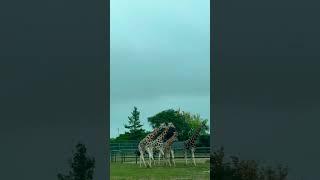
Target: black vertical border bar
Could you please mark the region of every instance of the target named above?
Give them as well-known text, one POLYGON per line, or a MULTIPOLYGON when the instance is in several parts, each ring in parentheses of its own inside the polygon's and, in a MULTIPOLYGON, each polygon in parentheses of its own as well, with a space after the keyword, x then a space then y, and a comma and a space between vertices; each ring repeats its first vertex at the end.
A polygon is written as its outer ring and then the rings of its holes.
MULTIPOLYGON (((210 157, 214 150, 214 146, 215 122, 214 114, 215 105, 214 103, 215 91, 214 87, 216 75, 215 74, 215 65, 214 52, 215 42, 214 44, 215 37, 214 28, 216 28, 215 25, 215 16, 216 12, 215 8, 216 0, 210 0, 210 148, 211 150, 210 157)), ((212 171, 211 162, 210 164, 210 179, 213 179, 214 175, 212 171)))
POLYGON ((110 128, 110 0, 104 0, 106 9, 105 12, 105 40, 106 58, 105 63, 106 61, 105 70, 105 90, 106 88, 105 97, 105 118, 104 118, 106 122, 106 142, 105 140, 106 146, 106 156, 106 163, 107 163, 106 167, 107 167, 106 171, 107 175, 107 179, 110 179, 110 154, 109 150, 110 128))
POLYGON ((213 151, 214 145, 214 128, 214 98, 215 94, 214 87, 215 70, 214 50, 214 37, 215 39, 214 32, 214 18, 215 20, 214 14, 215 10, 214 9, 216 0, 212 0, 211 2, 210 0, 210 142, 211 152, 213 151))

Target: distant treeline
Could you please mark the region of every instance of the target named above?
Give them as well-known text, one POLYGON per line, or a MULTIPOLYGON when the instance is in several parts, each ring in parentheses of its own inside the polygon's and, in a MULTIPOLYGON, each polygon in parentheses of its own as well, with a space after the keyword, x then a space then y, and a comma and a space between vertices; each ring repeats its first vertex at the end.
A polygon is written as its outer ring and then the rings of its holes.
MULTIPOLYGON (((172 109, 168 109, 160 112, 151 117, 148 118, 148 122, 152 128, 158 127, 162 123, 169 123, 169 122, 173 123, 177 130, 179 135, 177 140, 182 141, 187 140, 192 134, 195 129, 200 126, 202 121, 208 123, 208 119, 202 119, 199 114, 192 114, 188 112, 181 111, 180 109, 176 110, 172 109)), ((142 126, 143 126, 140 121, 140 113, 135 106, 130 116, 128 116, 128 123, 123 126, 128 130, 124 133, 119 135, 118 137, 110 139, 111 143, 115 142, 126 141, 135 141, 133 140, 139 141, 143 139, 146 135, 150 133, 150 131, 146 131, 142 126)), ((210 147, 210 134, 208 133, 209 127, 208 125, 200 134, 198 142, 198 146, 205 147, 210 147)))

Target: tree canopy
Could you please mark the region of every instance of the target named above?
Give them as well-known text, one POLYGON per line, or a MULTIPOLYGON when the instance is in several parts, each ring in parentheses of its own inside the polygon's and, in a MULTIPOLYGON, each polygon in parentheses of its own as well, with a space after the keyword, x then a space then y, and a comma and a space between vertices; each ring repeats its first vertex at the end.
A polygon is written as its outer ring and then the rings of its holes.
POLYGON ((131 111, 131 116, 128 116, 129 121, 127 122, 130 124, 126 125, 125 123, 125 128, 129 129, 129 132, 132 133, 136 133, 140 131, 142 131, 142 126, 143 126, 140 121, 139 119, 140 113, 137 109, 138 108, 134 106, 134 108, 132 112, 131 111))
MULTIPOLYGON (((207 124, 209 120, 201 118, 199 114, 192 114, 188 112, 180 111, 180 109, 176 110, 172 109, 168 109, 158 113, 153 116, 148 118, 148 122, 153 128, 158 127, 163 123, 167 123, 172 122, 176 128, 179 134, 178 138, 180 141, 187 140, 193 133, 196 129, 202 125, 202 122, 205 122, 206 126, 205 128, 201 130, 199 140, 197 143, 198 146, 203 146, 207 147, 210 146, 210 135, 207 133, 209 128, 207 124)), ((136 140, 138 141, 144 138, 149 132, 144 129, 140 121, 140 113, 137 107, 134 107, 133 111, 131 112, 131 116, 128 117, 128 124, 125 124, 124 127, 129 130, 115 138, 110 141, 115 142, 130 140, 136 140)))
POLYGON ((140 121, 140 112, 139 112, 137 107, 134 106, 134 108, 132 112, 131 111, 131 116, 128 116, 128 124, 125 124, 124 127, 130 131, 128 131, 119 135, 117 138, 112 140, 113 141, 126 140, 140 140, 145 137, 147 133, 142 127, 143 126, 140 121))
MULTIPOLYGON (((175 126, 179 134, 178 139, 180 140, 184 140, 188 139, 193 132, 200 126, 201 126, 202 121, 208 122, 208 120, 204 119, 201 118, 200 115, 196 114, 194 115, 188 112, 184 112, 179 110, 169 109, 161 112, 153 116, 148 118, 148 122, 150 123, 153 128, 159 126, 162 122, 167 123, 172 122, 175 126)), ((204 135, 207 134, 207 130, 209 129, 208 125, 201 131, 200 135, 204 135)))

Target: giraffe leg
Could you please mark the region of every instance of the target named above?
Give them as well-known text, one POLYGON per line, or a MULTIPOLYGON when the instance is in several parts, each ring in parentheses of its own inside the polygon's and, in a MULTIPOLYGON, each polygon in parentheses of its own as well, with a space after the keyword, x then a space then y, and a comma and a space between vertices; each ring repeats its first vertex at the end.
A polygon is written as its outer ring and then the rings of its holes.
POLYGON ((161 154, 164 158, 164 153, 163 149, 160 149, 159 156, 159 163, 160 165, 161 154))
POLYGON ((185 159, 185 165, 189 164, 187 162, 187 152, 186 148, 184 153, 185 159))
POLYGON ((156 162, 155 158, 154 151, 152 151, 152 158, 154 165, 155 166, 156 166, 156 162))
MULTIPOLYGON (((175 163, 174 156, 174 152, 175 151, 171 150, 172 161, 173 161, 174 166, 176 166, 175 163)), ((169 159, 170 161, 170 158, 169 159)))
MULTIPOLYGON (((152 155, 154 165, 156 165, 156 161, 154 157, 154 153, 153 156, 152 155)), ((157 148, 155 148, 155 151, 157 151, 157 148)), ((154 152, 153 150, 152 152, 154 152)))
POLYGON ((195 167, 196 165, 195 158, 194 151, 195 153, 195 148, 191 148, 192 157, 194 165, 195 167))
POLYGON ((154 154, 152 153, 155 153, 151 150, 150 152, 151 164, 153 163, 154 159, 153 160, 154 154))
POLYGON ((158 159, 158 165, 160 165, 161 154, 161 150, 159 150, 158 159))
POLYGON ((170 152, 168 152, 167 155, 168 162, 170 167, 171 167, 170 156, 170 152))
POLYGON ((156 163, 154 157, 153 150, 152 153, 152 160, 155 167, 156 163))
POLYGON ((158 165, 160 165, 160 163, 161 153, 159 151, 158 160, 158 165))
POLYGON ((165 151, 164 158, 165 162, 165 166, 169 165, 168 164, 167 157, 167 153, 165 151))
POLYGON ((140 157, 139 162, 140 160, 140 168, 141 166, 141 160, 143 160, 143 162, 146 168, 146 164, 144 158, 144 152, 140 146, 139 147, 140 157))
POLYGON ((144 157, 143 153, 141 156, 140 154, 140 160, 141 158, 143 162, 145 167, 147 167, 144 157))
POLYGON ((168 165, 167 156, 165 152, 164 158, 165 166, 167 166, 168 165))
POLYGON ((169 155, 167 150, 165 150, 164 153, 164 159, 167 166, 167 163, 170 167, 171 166, 170 159, 170 155, 169 155))
POLYGON ((171 155, 167 153, 166 157, 166 161, 171 168, 170 156, 171 155))
POLYGON ((151 149, 149 148, 147 148, 147 150, 149 157, 149 166, 152 167, 151 163, 153 162, 151 161, 153 156, 152 153, 151 149))

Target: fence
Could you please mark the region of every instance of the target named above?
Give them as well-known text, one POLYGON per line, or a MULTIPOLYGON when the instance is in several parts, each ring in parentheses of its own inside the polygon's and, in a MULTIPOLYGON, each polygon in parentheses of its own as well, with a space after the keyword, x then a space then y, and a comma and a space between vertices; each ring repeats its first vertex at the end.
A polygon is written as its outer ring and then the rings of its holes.
MULTIPOLYGON (((122 162, 120 163, 127 162, 138 163, 139 159, 139 156, 137 155, 138 145, 139 141, 125 141, 127 142, 111 143, 110 142, 111 155, 110 153, 111 157, 110 158, 112 162, 122 162)), ((183 143, 182 141, 178 142, 175 142, 172 146, 173 149, 175 154, 175 159, 184 158, 184 154, 183 143)), ((195 158, 209 158, 210 156, 210 147, 197 147, 196 150, 195 154, 195 158)), ((190 156, 189 152, 187 156, 190 156)))

